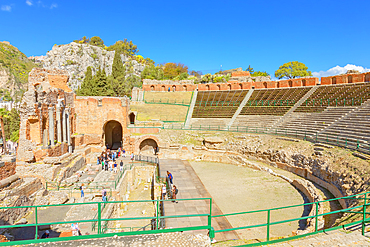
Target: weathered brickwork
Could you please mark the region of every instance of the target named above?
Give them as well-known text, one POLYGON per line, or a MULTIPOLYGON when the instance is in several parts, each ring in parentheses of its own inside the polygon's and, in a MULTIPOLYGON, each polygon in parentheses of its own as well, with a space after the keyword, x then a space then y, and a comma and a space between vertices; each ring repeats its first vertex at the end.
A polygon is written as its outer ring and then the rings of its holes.
MULTIPOLYGON (((82 140, 83 144, 90 144, 88 140, 92 140, 92 144, 96 144, 96 140, 100 139, 102 145, 106 137, 105 133, 105 129, 110 121, 116 121, 121 125, 122 129, 122 136, 129 134, 127 127, 128 114, 129 106, 129 99, 126 97, 122 98, 114 97, 81 97, 77 96, 75 100, 75 104, 76 118, 75 122, 77 134, 88 134, 88 136, 82 140)), ((80 142, 82 141, 76 139, 76 143, 80 142)))
POLYGON ((322 77, 321 80, 321 84, 324 85, 344 84, 349 83, 365 82, 369 82, 370 80, 370 72, 366 72, 368 73, 356 74, 349 74, 339 75, 327 77, 322 77))

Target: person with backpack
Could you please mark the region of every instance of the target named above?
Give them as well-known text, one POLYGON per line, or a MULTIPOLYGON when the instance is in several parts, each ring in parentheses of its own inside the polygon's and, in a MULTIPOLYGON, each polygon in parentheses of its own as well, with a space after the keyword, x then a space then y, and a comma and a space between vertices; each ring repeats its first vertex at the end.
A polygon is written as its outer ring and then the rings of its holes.
POLYGON ((167 176, 170 182, 170 184, 173 184, 173 180, 172 182, 173 178, 172 174, 168 171, 167 172, 167 176))
POLYGON ((178 190, 176 186, 174 185, 173 184, 172 193, 172 199, 175 199, 171 201, 174 202, 179 203, 175 200, 177 199, 178 190))

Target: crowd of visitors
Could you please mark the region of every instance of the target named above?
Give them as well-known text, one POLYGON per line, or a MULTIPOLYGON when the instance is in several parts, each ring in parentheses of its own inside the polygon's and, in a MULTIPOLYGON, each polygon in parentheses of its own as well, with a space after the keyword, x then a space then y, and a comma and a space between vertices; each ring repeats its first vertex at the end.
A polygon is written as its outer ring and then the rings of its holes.
MULTIPOLYGON (((97 165, 101 165, 102 169, 102 171, 110 171, 116 173, 118 172, 118 165, 116 160, 120 157, 126 157, 126 151, 123 149, 119 148, 117 151, 108 149, 106 151, 102 152, 100 156, 97 159, 97 165)), ((119 164, 121 173, 123 170, 123 161, 121 160, 119 164)))

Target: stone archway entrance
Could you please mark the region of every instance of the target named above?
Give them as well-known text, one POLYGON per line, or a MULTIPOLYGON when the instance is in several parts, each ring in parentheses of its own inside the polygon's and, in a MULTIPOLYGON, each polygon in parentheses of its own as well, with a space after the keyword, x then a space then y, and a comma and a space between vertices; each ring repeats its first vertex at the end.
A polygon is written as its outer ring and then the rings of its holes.
POLYGON ((122 125, 117 121, 113 120, 106 122, 104 129, 105 141, 105 145, 110 149, 116 150, 117 149, 122 146, 122 125))
POLYGON ((149 138, 147 138, 140 143, 139 147, 140 153, 144 152, 145 153, 154 154, 158 146, 157 142, 153 139, 149 138))

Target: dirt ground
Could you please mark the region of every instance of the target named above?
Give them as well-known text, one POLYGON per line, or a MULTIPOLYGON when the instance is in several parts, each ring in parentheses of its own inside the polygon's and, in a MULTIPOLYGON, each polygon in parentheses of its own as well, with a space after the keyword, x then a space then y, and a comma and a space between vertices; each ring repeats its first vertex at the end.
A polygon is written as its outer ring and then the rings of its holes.
MULTIPOLYGON (((191 164, 204 185, 224 214, 229 213, 266 209, 277 207, 300 204, 305 203, 302 195, 292 186, 287 182, 277 177, 272 176, 265 172, 255 170, 245 167, 241 167, 234 165, 211 162, 198 162, 192 161, 191 164)), ((266 223, 267 217, 267 212, 246 214, 227 217, 233 227, 238 227, 266 223)), ((271 222, 301 217, 303 212, 303 207, 294 207, 296 208, 273 211, 271 213, 271 222)), ((291 235, 293 231, 298 229, 298 222, 292 222, 270 227, 270 237, 278 237, 291 235)), ((262 239, 266 238, 266 226, 257 228, 237 231, 241 238, 250 239, 262 239)))

